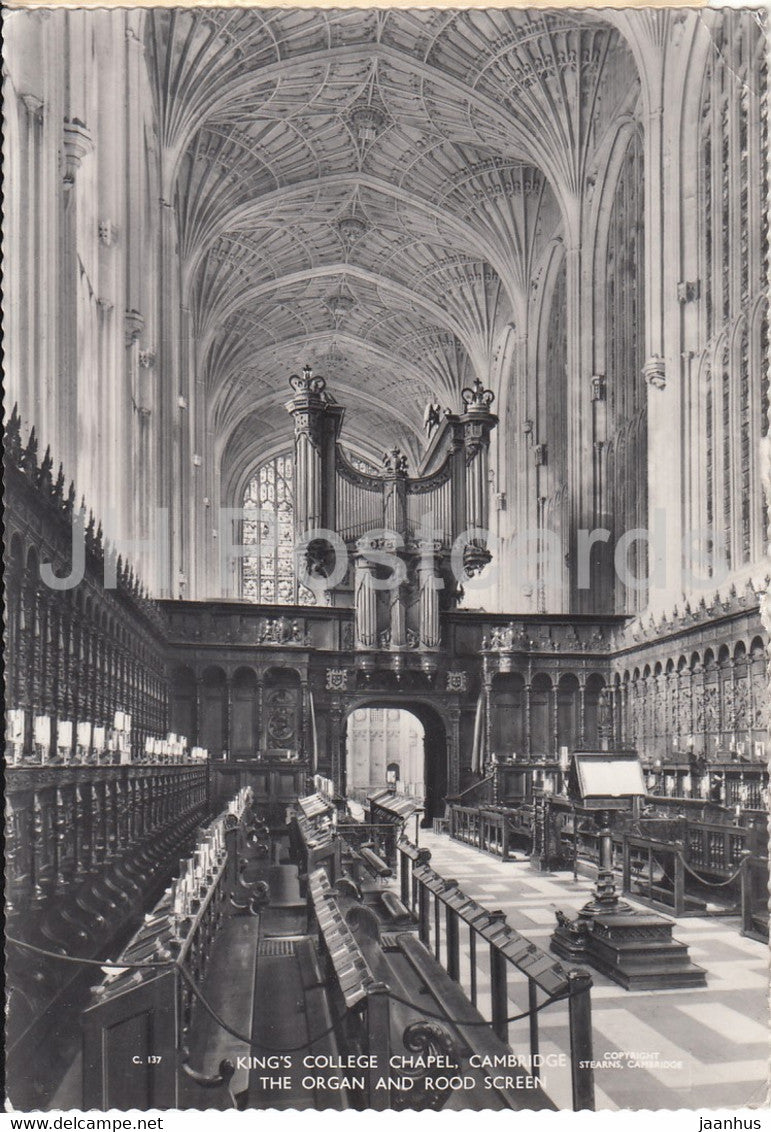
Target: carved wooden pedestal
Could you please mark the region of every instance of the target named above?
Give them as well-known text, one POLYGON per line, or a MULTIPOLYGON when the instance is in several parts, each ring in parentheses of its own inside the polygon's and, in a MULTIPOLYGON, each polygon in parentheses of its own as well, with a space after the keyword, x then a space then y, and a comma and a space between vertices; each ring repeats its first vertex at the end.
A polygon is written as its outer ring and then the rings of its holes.
POLYGON ((689 960, 687 946, 672 938, 673 921, 655 914, 624 911, 619 913, 601 913, 592 917, 580 915, 573 922, 558 913, 558 926, 551 938, 551 949, 563 959, 588 964, 629 990, 669 989, 702 986, 706 984, 706 972, 689 960))
POLYGON ((551 937, 551 948, 560 957, 575 962, 587 963, 628 990, 685 988, 706 985, 705 971, 689 961, 687 946, 672 938, 673 921, 657 914, 637 912, 617 895, 612 865, 611 813, 601 810, 596 818, 600 834, 600 861, 593 897, 572 921, 557 911, 557 927, 551 937))

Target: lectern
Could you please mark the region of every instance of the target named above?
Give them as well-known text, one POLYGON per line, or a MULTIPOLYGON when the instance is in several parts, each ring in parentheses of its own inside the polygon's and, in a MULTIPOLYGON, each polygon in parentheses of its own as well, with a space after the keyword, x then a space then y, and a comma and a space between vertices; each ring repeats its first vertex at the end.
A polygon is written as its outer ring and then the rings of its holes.
POLYGON ((598 872, 593 899, 584 906, 580 915, 592 917, 598 914, 629 910, 629 905, 619 900, 614 881, 612 862, 612 828, 615 812, 631 810, 634 799, 645 796, 646 788, 639 756, 633 751, 599 752, 576 752, 573 757, 568 778, 568 792, 570 799, 584 810, 592 813, 600 835, 598 872))
POLYGON ((557 926, 551 937, 551 949, 562 958, 587 963, 627 989, 675 988, 705 985, 705 971, 689 961, 687 946, 672 938, 673 921, 657 914, 637 912, 617 895, 612 865, 612 823, 616 812, 631 810, 635 798, 641 798, 646 792, 642 768, 636 751, 581 751, 573 754, 568 780, 568 793, 578 810, 594 816, 600 835, 598 873, 593 896, 572 921, 561 911, 556 912, 557 926))

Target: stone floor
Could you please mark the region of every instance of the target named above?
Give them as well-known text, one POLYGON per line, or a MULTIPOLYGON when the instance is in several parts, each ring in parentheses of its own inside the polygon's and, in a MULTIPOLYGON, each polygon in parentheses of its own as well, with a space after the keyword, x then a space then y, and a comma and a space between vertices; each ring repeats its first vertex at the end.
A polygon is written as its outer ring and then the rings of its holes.
MULTIPOLYGON (((672 935, 688 945, 691 960, 708 971, 706 988, 652 992, 628 992, 595 971, 592 995, 595 1060, 609 1053, 623 1053, 622 1068, 596 1069, 596 1108, 654 1109, 748 1107, 766 1102, 769 1048, 769 982, 768 947, 740 935, 736 918, 693 918, 680 919, 672 935), (631 1067, 629 1054, 647 1053, 647 1068, 631 1067)), ((503 862, 473 848, 423 830, 420 843, 431 850, 433 867, 444 876, 457 879, 462 890, 489 908, 504 910, 509 924, 543 948, 548 948, 557 909, 575 913, 586 900, 593 884, 587 879, 562 873, 542 874, 532 870, 526 860, 503 862)), ((567 1009, 559 1002, 539 1013, 542 1054, 568 1049, 567 1009)), ((570 1082, 568 1069, 544 1069, 544 1085, 559 1107, 570 1108, 570 1082)), ((484 947, 477 949, 479 1010, 489 1019, 489 974, 484 947)), ((508 981, 512 1014, 527 1007, 526 980, 512 973, 508 981)), ((528 1050, 528 1021, 510 1025, 509 1040, 516 1053, 528 1050)), ((462 981, 468 990, 469 956, 466 933, 461 931, 462 981)))

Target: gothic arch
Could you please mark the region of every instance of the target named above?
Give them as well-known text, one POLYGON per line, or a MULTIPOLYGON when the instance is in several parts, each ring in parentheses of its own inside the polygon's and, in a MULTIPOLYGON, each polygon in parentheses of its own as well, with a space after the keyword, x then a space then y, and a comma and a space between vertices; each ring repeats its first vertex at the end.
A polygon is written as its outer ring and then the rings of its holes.
MULTIPOLYGON (((345 720, 358 709, 366 707, 397 708, 410 712, 420 721, 424 730, 425 767, 424 780, 426 793, 424 822, 428 825, 433 817, 444 816, 444 805, 452 775, 450 767, 452 736, 451 721, 445 708, 440 704, 421 696, 408 693, 393 695, 386 693, 358 694, 345 704, 345 720)), ((341 759, 341 771, 344 775, 345 759, 341 759)))

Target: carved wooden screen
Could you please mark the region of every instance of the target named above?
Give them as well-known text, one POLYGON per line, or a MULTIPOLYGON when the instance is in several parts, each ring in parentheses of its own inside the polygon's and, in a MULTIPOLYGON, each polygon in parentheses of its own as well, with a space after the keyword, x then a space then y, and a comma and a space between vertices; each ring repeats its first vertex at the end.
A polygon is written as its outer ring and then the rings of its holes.
MULTIPOLYGON (((608 406, 608 444, 607 505, 612 533, 610 545, 614 546, 628 530, 647 527, 647 430, 646 389, 642 371, 644 360, 644 195, 642 137, 636 129, 630 136, 612 199, 606 257, 605 315, 606 369, 608 406)), ((618 612, 632 612, 644 606, 647 600, 644 588, 627 587, 616 579, 616 608, 618 612)), ((635 539, 630 548, 627 560, 631 575, 641 580, 647 577, 647 559, 644 542, 635 539)))
POLYGON ((766 115, 763 102, 767 79, 765 40, 755 13, 724 11, 712 30, 713 48, 705 73, 700 114, 700 190, 702 303, 704 319, 704 432, 707 437, 706 463, 706 521, 716 558, 734 569, 757 559, 762 553, 765 518, 756 457, 758 440, 768 429, 768 379, 765 351, 767 334, 766 269, 767 239, 764 220, 766 189, 766 115))

